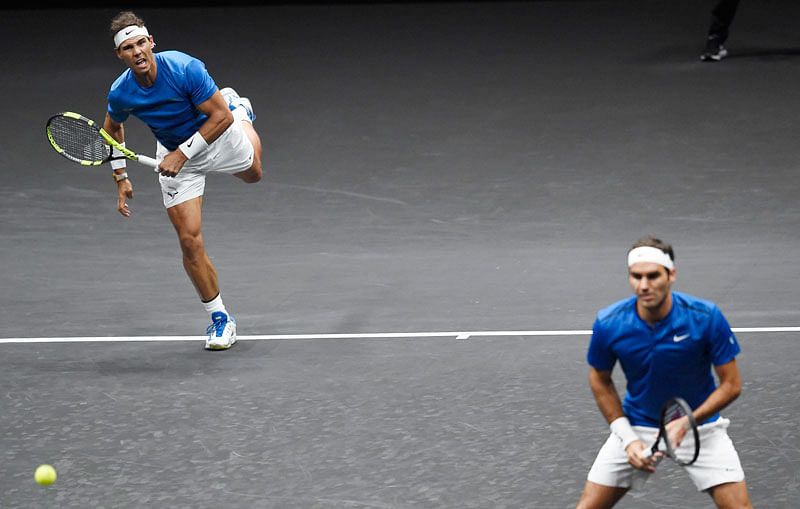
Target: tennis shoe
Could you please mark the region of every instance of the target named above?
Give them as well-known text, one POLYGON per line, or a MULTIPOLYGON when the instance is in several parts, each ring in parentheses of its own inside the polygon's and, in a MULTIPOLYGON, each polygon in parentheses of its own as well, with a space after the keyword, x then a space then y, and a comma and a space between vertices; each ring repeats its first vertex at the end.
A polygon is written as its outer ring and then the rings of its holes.
POLYGON ((222 350, 230 348, 236 341, 236 325, 235 321, 232 317, 221 311, 212 313, 212 322, 206 330, 208 337, 205 344, 205 349, 212 350, 222 350))
POLYGON ((728 52, 717 37, 712 36, 707 39, 706 47, 703 54, 701 56, 701 61, 712 62, 719 61, 728 56, 728 52))
POLYGON ((240 107, 244 108, 251 123, 255 121, 256 117, 249 99, 245 97, 241 97, 232 87, 226 87, 220 90, 221 95, 225 98, 230 110, 233 111, 240 107))

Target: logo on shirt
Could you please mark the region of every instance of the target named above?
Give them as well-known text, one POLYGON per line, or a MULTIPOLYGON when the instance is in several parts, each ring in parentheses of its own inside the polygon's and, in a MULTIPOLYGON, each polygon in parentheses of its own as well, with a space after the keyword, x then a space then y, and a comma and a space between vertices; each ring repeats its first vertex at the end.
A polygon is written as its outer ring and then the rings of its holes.
POLYGON ((678 335, 677 334, 673 336, 674 343, 675 341, 676 343, 682 341, 690 336, 690 334, 678 335))

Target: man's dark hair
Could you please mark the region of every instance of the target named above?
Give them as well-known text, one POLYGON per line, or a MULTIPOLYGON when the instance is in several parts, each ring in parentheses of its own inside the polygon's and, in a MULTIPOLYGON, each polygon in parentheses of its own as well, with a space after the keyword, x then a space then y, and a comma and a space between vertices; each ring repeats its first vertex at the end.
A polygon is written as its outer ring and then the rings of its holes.
POLYGON ((123 11, 118 14, 111 20, 110 29, 110 33, 112 38, 122 29, 128 26, 134 25, 139 26, 144 26, 144 20, 140 18, 131 11, 123 11))
POLYGON ((630 248, 628 252, 629 252, 636 248, 641 247, 653 247, 659 249, 668 255, 673 262, 675 261, 674 252, 672 246, 658 238, 653 236, 647 236, 640 239, 630 248))

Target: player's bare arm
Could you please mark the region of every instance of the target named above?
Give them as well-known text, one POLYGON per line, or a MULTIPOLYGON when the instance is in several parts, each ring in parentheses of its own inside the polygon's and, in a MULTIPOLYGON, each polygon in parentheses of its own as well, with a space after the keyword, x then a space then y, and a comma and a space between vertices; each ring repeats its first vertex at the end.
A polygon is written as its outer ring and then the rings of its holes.
MULTIPOLYGON (((208 117, 195 136, 201 135, 202 139, 195 142, 210 144, 218 138, 233 122, 234 118, 225 100, 218 90, 208 99, 196 107, 208 117)), ((174 151, 166 155, 160 166, 162 175, 173 177, 179 172, 189 157, 179 148, 174 151)))
POLYGON ((695 409, 693 413, 696 419, 699 423, 712 416, 723 409, 735 400, 741 394, 741 381, 737 364, 735 359, 727 363, 713 367, 719 380, 719 385, 700 406, 695 409))
MULTIPOLYGON (((714 367, 719 379, 719 385, 715 391, 711 393, 704 403, 699 406, 692 412, 697 422, 701 422, 719 412, 736 399, 741 391, 741 383, 735 359, 728 363, 714 367)), ((688 418, 682 418, 667 424, 667 430, 670 441, 676 445, 680 445, 688 428, 688 418)))
MULTIPOLYGON (((117 209, 124 217, 130 217, 131 212, 126 201, 133 198, 133 188, 130 179, 126 178, 117 182, 117 209)), ((116 122, 106 113, 103 127, 106 132, 114 139, 121 143, 125 140, 123 124, 116 122)), ((124 169, 114 170, 114 173, 124 174, 124 169)))
POLYGON ((622 404, 613 381, 611 371, 602 371, 590 366, 589 382, 598 406, 605 418, 610 422, 624 415, 622 404))
MULTIPOLYGON (((590 366, 589 383, 599 409, 609 423, 613 422, 624 415, 622 403, 613 381, 611 371, 602 371, 590 366)), ((626 451, 629 463, 636 468, 649 471, 655 471, 654 459, 650 458, 646 444, 639 440, 634 440, 627 446, 626 451)))

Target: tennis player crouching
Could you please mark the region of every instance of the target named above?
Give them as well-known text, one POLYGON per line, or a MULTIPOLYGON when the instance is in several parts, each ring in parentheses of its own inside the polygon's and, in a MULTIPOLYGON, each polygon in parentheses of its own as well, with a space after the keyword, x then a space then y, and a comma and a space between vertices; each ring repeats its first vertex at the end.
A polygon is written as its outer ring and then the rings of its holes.
MULTIPOLYGON (((231 174, 248 183, 258 182, 261 178, 261 142, 252 124, 255 117, 249 100, 241 97, 231 88, 219 90, 201 61, 177 50, 154 53, 155 41, 142 20, 130 11, 119 13, 112 21, 110 29, 117 55, 128 67, 112 84, 108 96, 108 106, 103 128, 118 141, 124 143, 124 123, 131 113, 145 123, 157 138, 156 159, 160 161, 160 184, 167 213, 177 233, 182 251, 184 267, 212 320, 207 332, 206 348, 216 350, 229 348, 236 342, 236 323, 227 311, 221 297, 215 270, 205 250, 201 233, 202 205, 206 173, 211 171, 231 174)), ((126 202, 133 197, 133 188, 122 160, 111 162, 118 191, 117 209, 125 217, 132 215, 126 202)))
POLYGON ((589 472, 584 491, 578 505, 579 509, 612 507, 632 488, 640 488, 655 469, 658 460, 650 455, 650 447, 657 436, 661 407, 667 399, 677 396, 684 398, 692 408, 699 427, 701 448, 697 462, 683 467, 699 490, 706 491, 719 508, 751 508, 751 504, 738 454, 726 430, 730 422, 719 415, 719 411, 733 401, 741 393, 741 383, 735 357, 741 350, 726 320, 716 305, 689 295, 671 291, 676 276, 673 248, 657 238, 647 237, 637 242, 628 253, 629 282, 635 295, 601 310, 595 322, 587 356, 590 367, 590 386, 600 410, 610 424, 611 434, 600 450, 589 472), (612 380, 612 370, 618 360, 626 377, 627 391, 622 402, 612 380), (717 387, 711 372, 712 366, 720 381, 717 387))

